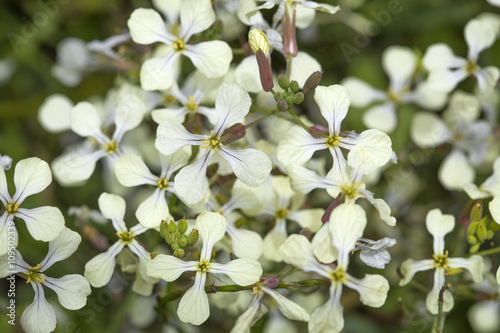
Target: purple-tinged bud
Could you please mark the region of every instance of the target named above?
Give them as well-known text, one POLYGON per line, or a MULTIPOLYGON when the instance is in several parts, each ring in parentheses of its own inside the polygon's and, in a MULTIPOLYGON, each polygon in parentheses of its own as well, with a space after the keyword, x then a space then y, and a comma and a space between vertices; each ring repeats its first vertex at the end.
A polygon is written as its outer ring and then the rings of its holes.
POLYGON ((304 94, 307 94, 314 90, 319 84, 321 80, 322 76, 322 72, 317 71, 315 72, 314 72, 309 76, 304 84, 303 88, 302 90, 304 94))
POLYGON ((262 87, 264 91, 268 92, 274 87, 274 83, 273 79, 272 70, 270 62, 262 50, 258 50, 256 53, 257 61, 259 69, 259 73, 262 87))
POLYGON ((294 58, 297 54, 298 50, 296 38, 295 15, 295 10, 291 5, 286 5, 285 13, 282 20, 283 40, 283 48, 284 54, 287 58, 291 55, 294 58))
POLYGON ((315 125, 310 127, 309 128, 310 132, 313 137, 318 138, 324 137, 329 135, 329 129, 321 125, 315 125))
POLYGON ((277 102, 277 106, 280 111, 287 111, 288 109, 288 105, 286 101, 282 99, 281 99, 277 102))
POLYGON ((239 139, 243 138, 246 134, 246 126, 240 123, 236 123, 228 128, 224 131, 221 137, 221 143, 225 145, 229 144, 239 139))
POLYGON ((277 277, 278 276, 271 276, 269 277, 265 277, 261 278, 261 283, 265 286, 271 289, 275 289, 279 284, 280 283, 277 277))
POLYGON ((309 241, 312 237, 312 233, 310 228, 306 227, 300 231, 299 234, 305 236, 309 241))

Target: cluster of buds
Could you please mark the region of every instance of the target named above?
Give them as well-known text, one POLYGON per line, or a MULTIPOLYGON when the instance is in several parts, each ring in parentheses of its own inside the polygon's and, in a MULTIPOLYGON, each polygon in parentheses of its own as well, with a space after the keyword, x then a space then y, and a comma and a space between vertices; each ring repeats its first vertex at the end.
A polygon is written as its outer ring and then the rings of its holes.
POLYGON ((186 233, 188 227, 187 223, 184 219, 180 219, 177 223, 173 221, 167 222, 163 220, 160 226, 160 234, 165 240, 168 245, 170 245, 174 256, 178 258, 182 258, 185 254, 185 250, 186 248, 194 245, 197 241, 199 237, 199 233, 197 229, 193 229, 187 236, 186 233))
POLYGON ((472 209, 470 216, 470 223, 467 230, 467 238, 470 245, 470 253, 476 253, 484 242, 493 238, 495 232, 500 229, 500 225, 499 225, 493 221, 490 221, 487 216, 482 217, 482 206, 480 203, 476 203, 472 209))
POLYGON ((322 72, 316 71, 309 76, 305 83, 303 88, 300 89, 298 82, 294 80, 290 80, 286 75, 282 74, 278 75, 278 84, 284 91, 275 93, 274 98, 277 103, 277 107, 282 111, 286 111, 288 108, 294 104, 299 104, 303 102, 304 96, 312 91, 318 86, 322 76, 322 72))

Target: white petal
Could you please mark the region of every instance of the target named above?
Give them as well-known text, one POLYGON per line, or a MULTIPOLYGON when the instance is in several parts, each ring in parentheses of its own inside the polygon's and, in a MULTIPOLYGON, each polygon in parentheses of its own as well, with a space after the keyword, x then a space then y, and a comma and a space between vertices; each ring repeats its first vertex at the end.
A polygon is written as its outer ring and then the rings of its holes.
POLYGON ((447 142, 452 139, 452 134, 450 130, 441 118, 437 115, 433 113, 423 112, 419 112, 413 117, 410 135, 414 143, 423 148, 436 147, 443 143, 447 142))
POLYGON ((172 121, 180 123, 184 123, 185 117, 188 112, 185 107, 181 107, 179 108, 166 108, 156 109, 151 112, 152 119, 157 123, 159 124, 165 121, 172 121))
POLYGON ((362 248, 360 254, 360 260, 369 266, 380 269, 384 269, 386 265, 390 262, 391 258, 390 254, 387 250, 383 249, 375 250, 367 248, 362 248))
POLYGON ((298 82, 301 87, 311 74, 316 71, 322 71, 321 65, 318 61, 308 54, 304 52, 299 51, 293 59, 291 67, 291 72, 289 79, 294 80, 298 82))
POLYGON ((279 161, 286 165, 293 164, 303 164, 310 160, 315 151, 321 150, 327 148, 326 142, 326 138, 314 138, 302 128, 297 126, 290 127, 290 129, 285 138, 279 142, 278 149, 278 154, 277 154, 279 161))
MULTIPOLYGON (((444 284, 445 280, 445 272, 443 268, 436 268, 434 275, 434 283, 433 288, 426 298, 426 305, 429 312, 435 316, 438 312, 438 300, 440 291, 444 284)), ((445 290, 443 296, 444 303, 443 304, 443 312, 450 312, 454 305, 454 300, 452 295, 449 290, 445 290)))
POLYGON ((276 291, 263 286, 261 286, 262 291, 263 290, 275 300, 282 314, 286 317, 292 320, 306 321, 306 322, 310 320, 310 316, 308 312, 303 308, 299 305, 293 302, 276 291))
POLYGON ((341 124, 347 113, 351 102, 351 99, 347 91, 347 89, 340 85, 333 85, 328 87, 318 86, 315 90, 314 98, 320 110, 322 115, 328 122, 330 134, 339 134, 340 130, 341 124))
POLYGON ((477 79, 479 88, 481 92, 488 95, 492 93, 500 77, 500 70, 496 67, 492 66, 488 66, 479 70, 477 70, 474 74, 477 79))
POLYGON ((56 158, 52 163, 52 170, 57 181, 63 186, 74 186, 83 182, 89 179, 94 171, 97 160, 107 155, 106 150, 101 150, 90 152, 85 152, 76 150, 78 151, 71 151, 56 158))
POLYGON ((313 171, 307 169, 301 166, 297 165, 289 165, 286 169, 290 177, 290 183, 292 188, 296 191, 302 193, 308 193, 314 189, 319 188, 333 189, 338 193, 342 185, 334 180, 326 177, 322 177, 313 171))
POLYGON ((395 129, 397 124, 397 120, 395 106, 393 103, 388 103, 376 106, 370 109, 363 114, 363 122, 367 127, 377 129, 387 133, 391 132, 395 129))
MULTIPOLYGON (((14 175, 14 183, 16 188, 16 192, 11 201, 18 203, 22 202, 27 197, 42 191, 52 182, 52 176, 48 163, 36 157, 24 159, 16 164, 14 175)), ((3 186, 4 190, 7 186, 3 186)))
POLYGON ((463 186, 474 181, 475 175, 475 171, 463 153, 457 149, 455 149, 446 156, 439 169, 438 174, 438 178, 444 187, 449 190, 462 190, 463 186))
POLYGON ((494 220, 499 224, 500 224, 500 196, 496 196, 489 204, 489 206, 490 212, 494 220))
POLYGON ((175 257, 168 255, 159 254, 153 259, 151 259, 147 265, 147 274, 152 277, 160 278, 168 282, 175 281, 183 272, 190 271, 197 271, 197 263, 192 261, 184 261, 175 257))
POLYGON ((311 272, 316 272, 326 277, 330 277, 328 272, 322 265, 318 263, 314 255, 312 246, 304 235, 294 234, 288 237, 284 244, 280 247, 279 251, 281 256, 285 262, 296 267, 297 267, 306 272, 313 271, 311 272))
POLYGON ((55 263, 63 260, 71 256, 77 249, 82 239, 78 233, 73 231, 68 228, 64 228, 54 240, 49 242, 49 247, 48 252, 46 256, 40 264, 42 271, 46 270, 55 263))
POLYGON ((204 287, 206 279, 206 273, 197 272, 194 285, 184 294, 179 303, 177 313, 181 321, 195 325, 200 325, 208 319, 210 312, 208 298, 205 292, 204 287))
POLYGON ((221 156, 229 162, 237 178, 247 185, 252 187, 256 187, 262 185, 268 177, 272 169, 272 164, 270 159, 264 152, 254 149, 233 150, 222 146, 219 152, 221 156))
POLYGON ((180 35, 184 38, 188 39, 192 35, 203 31, 209 28, 215 21, 215 14, 210 0, 201 0, 197 1, 185 1, 182 6, 180 12, 181 31, 180 35))
POLYGON ((73 107, 73 103, 67 96, 59 94, 53 94, 46 98, 46 99, 40 107, 38 113, 38 120, 44 129, 49 132, 54 133, 58 133, 70 129, 70 111, 73 107))
POLYGON ((385 100, 386 96, 385 92, 374 88, 365 82, 355 77, 348 77, 341 82, 347 90, 352 99, 351 104, 356 107, 364 107, 374 101, 381 101, 385 100))
POLYGON ((249 92, 253 93, 257 93, 263 91, 262 85, 260 80, 258 62, 257 64, 257 59, 253 54, 243 59, 236 67, 234 72, 235 82, 246 89, 249 92))
POLYGON ((443 43, 437 43, 439 44, 434 44, 428 47, 424 55, 423 59, 423 63, 426 68, 431 72, 439 68, 456 68, 461 66, 465 64, 465 59, 455 56, 452 49, 447 45, 443 43))
POLYGON ((125 132, 135 128, 141 123, 147 108, 145 102, 137 96, 133 94, 127 94, 122 96, 118 103, 117 107, 115 109, 115 119, 116 129, 113 137, 116 141, 120 141, 123 134, 125 132))
POLYGON ((314 250, 314 254, 318 260, 323 263, 331 263, 338 259, 338 253, 337 249, 333 246, 332 241, 331 235, 329 229, 328 222, 317 232, 312 240, 312 245, 314 250))
POLYGON ((174 185, 175 193, 184 201, 188 204, 195 204, 203 200, 208 188, 208 182, 206 176, 207 167, 213 153, 213 151, 209 151, 196 162, 181 169, 174 179, 174 185))
POLYGON ((374 275, 368 274, 361 280, 349 277, 347 282, 345 284, 351 288, 357 290, 360 295, 360 299, 362 303, 368 306, 374 307, 378 307, 382 306, 385 302, 389 288, 389 284, 387 280, 383 276, 379 275, 374 275))
POLYGON ((496 38, 496 33, 495 29, 491 25, 484 21, 477 19, 471 19, 466 25, 464 31, 466 41, 469 48, 468 54, 468 58, 473 60, 477 60, 479 53, 488 48, 495 42, 496 38))
MULTIPOLYGON (((493 300, 483 300, 479 301, 472 305, 467 314, 468 320, 474 332, 483 333, 494 333, 499 331, 500 327, 500 319, 497 314, 499 313, 500 309, 500 303, 493 300), (485 320, 486 317, 489 320, 485 320)), ((497 6, 500 6, 500 1, 496 1, 498 2, 497 6)), ((488 1, 493 4, 493 0, 488 1)))
POLYGON ((41 283, 32 283, 35 293, 35 297, 33 303, 28 306, 24 311, 21 317, 21 324, 24 331, 31 333, 45 333, 55 331, 57 321, 55 312, 53 307, 46 301, 43 289, 41 283))
POLYGON ((168 33, 164 22, 160 15, 153 9, 138 8, 132 13, 127 23, 128 27, 130 31, 132 40, 136 43, 145 45, 157 42, 161 42, 168 43, 173 37, 168 33))
POLYGON ((263 293, 255 295, 245 312, 240 315, 237 320, 233 328, 230 333, 250 333, 250 327, 266 313, 267 313, 267 308, 261 304, 261 300, 263 293), (262 310, 265 309, 265 311, 262 310))
POLYGON ((91 288, 88 281, 83 276, 76 274, 70 274, 58 279, 47 277, 45 285, 56 292, 60 304, 67 309, 72 310, 78 310, 85 306, 87 301, 87 297, 91 292, 91 288))
POLYGON ((381 198, 371 200, 367 198, 377 210, 379 212, 380 218, 390 226, 395 226, 396 222, 396 219, 392 216, 391 215, 391 209, 387 203, 382 199, 379 199, 381 198))
POLYGON ((313 1, 302 1, 304 2, 300 2, 300 5, 308 8, 315 9, 313 10, 324 12, 330 14, 334 14, 341 9, 340 8, 339 6, 334 6, 322 3, 317 3, 313 1))
POLYGON ((310 228, 311 232, 316 232, 320 229, 322 225, 321 218, 324 213, 324 209, 303 209, 305 210, 293 211, 289 212, 288 218, 299 223, 302 228, 310 228))
POLYGON ((430 73, 427 79, 427 82, 430 88, 439 91, 446 92, 450 92, 462 81, 470 75, 464 70, 466 69, 460 68, 455 70, 451 70, 446 68, 439 68, 430 72, 430 73))
POLYGON ((123 221, 125 214, 126 209, 126 205, 125 200, 121 197, 117 195, 106 193, 102 193, 99 198, 98 201, 99 208, 102 214, 107 218, 112 220, 113 224, 117 223, 118 227, 117 231, 126 231, 125 223, 123 221))
MULTIPOLYGON (((386 164, 392 158, 392 141, 388 135, 376 129, 362 131, 357 138, 348 141, 350 143, 355 145, 348 154, 348 161, 356 157, 356 155, 363 155, 362 159, 366 164, 370 159, 370 164, 373 164, 373 168, 377 168, 386 164)), ((361 174, 365 174, 366 172, 360 165, 357 169, 361 174)))
POLYGON ((444 239, 445 235, 452 231, 455 225, 455 221, 453 215, 447 214, 442 214, 439 209, 434 209, 429 211, 426 217, 426 226, 430 234, 432 234, 434 238, 433 246, 434 254, 439 255, 444 255, 444 239))
POLYGON ((200 145, 204 138, 204 137, 200 135, 196 135, 189 133, 183 125, 176 122, 169 121, 165 121, 158 126, 157 131, 157 137, 155 143, 155 147, 164 155, 168 155, 173 154, 183 147, 187 145, 200 145))
POLYGON ((199 215, 196 220, 196 227, 203 242, 203 246, 200 257, 200 260, 209 260, 211 256, 212 249, 215 243, 221 240, 225 233, 227 226, 226 218, 218 213, 208 212, 208 211, 199 215))
POLYGON ((246 258, 257 259, 261 256, 263 249, 263 241, 260 235, 254 231, 242 229, 237 229, 228 225, 227 233, 231 235, 233 251, 236 256, 240 258, 246 258))
POLYGON ((341 332, 344 326, 343 309, 342 305, 340 303, 340 298, 342 291, 342 284, 332 284, 330 288, 330 297, 327 303, 317 308, 311 315, 311 319, 308 325, 308 329, 310 333, 320 333, 327 332, 336 333, 341 332))
POLYGON ((278 262, 281 262, 283 259, 280 253, 279 249, 285 242, 287 238, 286 225, 285 221, 282 219, 277 219, 275 226, 267 233, 263 240, 263 254, 266 259, 278 262))
POLYGON ((413 95, 410 100, 419 106, 423 108, 428 110, 435 111, 439 110, 444 107, 447 101, 448 94, 445 92, 433 90, 425 80, 417 86, 413 95))
POLYGON ((219 88, 216 96, 215 107, 218 115, 218 119, 214 130, 219 134, 231 123, 242 120, 248 113, 252 102, 247 92, 240 86, 234 83, 224 83, 219 88))
POLYGON ((403 278, 398 285, 403 286, 409 283, 417 272, 422 271, 429 270, 434 268, 434 259, 428 259, 424 260, 416 261, 412 259, 407 259, 401 264, 400 271, 403 276, 403 278))
POLYGON ((171 87, 174 81, 174 65, 180 54, 170 50, 165 56, 157 57, 146 60, 142 65, 140 74, 141 88, 147 91, 158 90, 165 90, 171 87))
POLYGON ((332 242, 339 252, 338 264, 340 268, 346 269, 348 262, 348 257, 351 250, 354 249, 357 239, 361 238, 367 221, 365 212, 359 205, 353 204, 341 204, 332 211, 329 222, 329 229, 332 236, 332 242))
POLYGON ((120 183, 125 186, 130 187, 146 184, 153 185, 157 185, 158 177, 152 174, 140 156, 136 155, 129 154, 121 157, 116 161, 114 170, 117 178, 120 183))
POLYGON ((213 41, 202 42, 195 45, 186 45, 186 48, 183 54, 190 58, 196 68, 208 78, 216 78, 221 77, 227 73, 232 59, 232 50, 226 42, 217 40, 213 41))
POLYGON ((248 258, 242 258, 233 260, 226 264, 212 263, 211 262, 209 272, 214 274, 221 273, 226 275, 236 284, 242 286, 247 286, 258 282, 263 272, 261 265, 257 260, 248 258))
POLYGON ((168 220, 169 214, 169 210, 165 196, 165 191, 157 188, 151 196, 141 203, 136 211, 136 218, 144 227, 149 228, 155 228, 160 226, 162 220, 168 220))
POLYGON ((124 246, 122 242, 118 241, 110 247, 107 251, 96 256, 89 261, 85 266, 85 270, 84 275, 91 285, 96 288, 102 287, 108 283, 112 276, 114 271, 116 261, 115 260, 116 255, 121 252, 124 246))
POLYGON ((265 188, 261 186, 257 187, 251 187, 236 179, 231 192, 231 198, 222 208, 225 214, 229 213, 228 209, 232 210, 237 209, 250 209, 260 205, 264 202, 265 199, 263 195, 262 195, 265 188))
POLYGON ((473 278, 474 283, 478 283, 482 282, 483 278, 484 265, 482 257, 478 255, 474 255, 469 258, 448 258, 447 264, 451 268, 464 268, 468 270, 471 274, 473 278))
POLYGON ((25 221, 28 230, 35 240, 50 241, 55 239, 64 228, 65 220, 64 222, 64 217, 59 209, 55 207, 43 206, 45 207, 41 207, 30 209, 18 209, 17 216, 25 221))
POLYGON ((162 176, 168 180, 174 172, 178 170, 187 164, 191 156, 191 151, 190 147, 185 146, 177 151, 177 152, 173 154, 167 155, 160 154, 160 160, 162 171, 162 176))
POLYGON ((154 7, 159 10, 160 10, 162 14, 166 17, 169 25, 176 24, 179 20, 179 16, 182 6, 183 0, 153 0, 152 2, 154 7))
POLYGON ((102 136, 101 129, 101 120, 95 106, 88 102, 80 102, 71 109, 70 116, 71 128, 74 132, 83 137, 94 137, 97 139, 101 139, 103 135, 102 136))
POLYGON ((384 68, 390 79, 391 88, 396 92, 400 92, 410 79, 416 68, 417 61, 414 52, 410 49, 406 47, 396 46, 391 46, 385 50, 382 56, 382 63, 384 68))

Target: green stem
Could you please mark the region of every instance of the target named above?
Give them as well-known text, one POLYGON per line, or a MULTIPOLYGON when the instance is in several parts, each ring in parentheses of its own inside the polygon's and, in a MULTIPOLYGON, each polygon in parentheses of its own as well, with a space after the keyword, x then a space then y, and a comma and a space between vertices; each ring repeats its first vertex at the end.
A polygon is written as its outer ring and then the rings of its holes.
POLYGON ((438 302, 438 313, 436 319, 434 333, 439 333, 443 332, 444 322, 445 320, 443 308, 444 304, 444 293, 449 287, 448 285, 444 285, 441 289, 439 293, 438 302))
POLYGON ((247 128, 249 128, 256 125, 267 118, 268 117, 274 114, 274 113, 279 111, 278 109, 274 109, 274 110, 268 113, 267 113, 261 117, 250 123, 244 126, 247 128))
POLYGON ((250 111, 252 112, 267 113, 271 114, 280 111, 275 107, 269 107, 263 106, 253 105, 250 107, 250 111))
POLYGON ((295 113, 289 106, 288 111, 293 117, 297 123, 299 125, 305 129, 309 134, 310 132, 310 130, 302 121, 295 113))
POLYGON ((498 253, 500 252, 500 247, 496 247, 496 248, 489 249, 487 250, 481 251, 471 254, 467 254, 466 257, 471 257, 469 256, 476 255, 485 256, 498 253))

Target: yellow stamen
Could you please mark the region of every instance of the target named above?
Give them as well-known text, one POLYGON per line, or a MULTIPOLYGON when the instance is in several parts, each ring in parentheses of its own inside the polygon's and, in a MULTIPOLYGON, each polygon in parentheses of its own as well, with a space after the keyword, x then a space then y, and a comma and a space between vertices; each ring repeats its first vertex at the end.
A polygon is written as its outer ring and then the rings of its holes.
POLYGON ((21 203, 10 203, 6 205, 6 210, 8 214, 12 214, 12 215, 16 213, 20 204, 21 203))
POLYGON ((276 218, 285 218, 288 214, 288 213, 287 209, 283 208, 279 208, 281 209, 277 210, 275 214, 276 218))
POLYGON ((434 263, 434 267, 439 268, 437 267, 441 267, 445 269, 446 270, 448 270, 447 261, 448 255, 448 251, 445 251, 444 255, 433 255, 434 263))
POLYGON ((343 191, 344 196, 350 199, 354 199, 358 197, 359 195, 358 191, 362 183, 359 181, 357 181, 351 184, 345 183, 342 188, 342 193, 343 191))
POLYGON ((162 189, 166 189, 168 185, 168 180, 164 178, 159 178, 161 179, 158 179, 157 183, 159 188, 162 189))
POLYGON ((173 47, 175 51, 180 52, 182 52, 185 48, 185 43, 182 39, 178 39, 173 43, 173 47))
POLYGON ((34 267, 30 268, 29 272, 28 273, 28 278, 26 282, 27 283, 29 283, 33 281, 38 282, 44 283, 46 282, 44 277, 43 277, 39 271, 41 267, 40 268, 40 264, 39 264, 34 267))
POLYGON ((340 144, 339 137, 337 136, 329 136, 327 139, 326 143, 328 147, 332 147, 339 146, 340 144))
POLYGON ((202 142, 201 148, 214 149, 212 150, 217 151, 220 147, 221 141, 219 137, 211 130, 211 134, 208 140, 202 142))
POLYGON ((195 101, 193 97, 191 96, 190 96, 186 105, 186 108, 190 111, 196 111, 198 108, 198 106, 195 101))
POLYGON ((347 280, 346 278, 346 274, 344 270, 340 268, 337 269, 331 273, 331 277, 333 281, 345 282, 347 280))
POLYGON ((125 245, 129 244, 133 239, 134 238, 134 234, 132 232, 128 231, 129 232, 117 232, 116 235, 121 239, 124 244, 125 245))
POLYGON ((479 66, 472 60, 468 60, 465 67, 468 74, 472 74, 478 70, 479 68, 479 66))
POLYGON ((198 271, 203 272, 207 272, 205 271, 209 270, 210 266, 208 261, 204 260, 200 262, 199 261, 198 267, 198 271))
POLYGON ((118 146, 116 142, 117 141, 112 140, 106 143, 103 143, 104 148, 105 148, 109 155, 115 152, 118 146))

